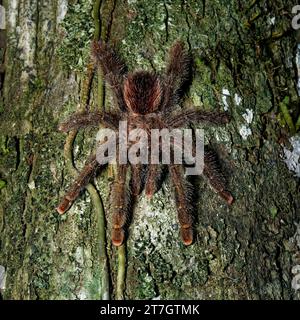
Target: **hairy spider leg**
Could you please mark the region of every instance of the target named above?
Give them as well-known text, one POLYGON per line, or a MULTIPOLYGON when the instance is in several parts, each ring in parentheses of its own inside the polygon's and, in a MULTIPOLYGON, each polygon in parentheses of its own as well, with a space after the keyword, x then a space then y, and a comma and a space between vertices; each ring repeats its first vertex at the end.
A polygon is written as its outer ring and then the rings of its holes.
POLYGON ((195 124, 201 122, 213 124, 220 125, 229 123, 230 117, 224 112, 207 111, 195 110, 184 110, 176 114, 165 115, 165 120, 168 127, 174 128, 178 128, 186 126, 192 123, 195 124))
POLYGON ((162 106, 162 110, 166 110, 172 108, 174 104, 179 103, 180 99, 179 94, 183 86, 190 77, 191 71, 191 64, 192 60, 191 56, 187 50, 185 49, 184 44, 180 41, 176 41, 170 50, 169 54, 167 66, 165 74, 164 85, 164 98, 162 106))
POLYGON ((144 180, 144 169, 142 164, 132 164, 131 167, 131 184, 132 192, 133 196, 137 196, 142 192, 144 180))
POLYGON ((126 110, 125 104, 123 96, 123 80, 127 73, 127 67, 123 61, 120 58, 113 48, 112 48, 107 44, 102 41, 97 42, 93 42, 92 47, 92 51, 97 63, 100 65, 103 72, 104 78, 106 82, 110 87, 115 95, 116 100, 117 104, 122 111, 126 110))
POLYGON ((130 194, 126 179, 127 174, 128 170, 128 165, 117 165, 117 176, 116 176, 113 188, 113 205, 112 228, 112 243, 116 246, 120 246, 124 241, 125 236, 124 229, 126 222, 128 214, 130 198, 130 194))
POLYGON ((151 164, 148 166, 148 170, 147 177, 145 187, 145 193, 148 198, 151 198, 158 190, 158 185, 161 179, 161 178, 163 171, 163 165, 159 164, 151 164))
POLYGON ((118 114, 110 112, 104 112, 104 113, 97 111, 93 112, 89 111, 86 111, 77 113, 71 116, 65 121, 60 124, 58 128, 60 132, 68 132, 72 130, 84 129, 90 127, 99 127, 100 123, 107 127, 112 129, 117 130, 119 125, 119 121, 121 120, 121 116, 118 114))
POLYGON ((193 192, 192 185, 185 179, 182 165, 178 165, 171 164, 169 167, 169 171, 172 183, 174 187, 175 200, 177 209, 178 217, 181 229, 181 236, 184 244, 188 245, 192 244, 193 240, 193 223, 194 219, 193 214, 193 208, 191 204, 192 196, 193 192))
POLYGON ((230 192, 226 190, 226 183, 225 178, 223 174, 220 169, 216 155, 212 150, 206 150, 204 153, 204 166, 203 175, 206 176, 210 184, 223 199, 230 205, 233 203, 234 199, 230 192))
MULTIPOLYGON (((226 182, 224 176, 221 171, 216 155, 213 151, 206 148, 204 155, 204 164, 203 175, 207 177, 210 184, 217 193, 230 205, 233 203, 234 199, 230 192, 226 190, 226 182)), ((186 126, 190 123, 203 122, 209 122, 215 124, 227 124, 230 120, 229 116, 225 113, 219 112, 207 112, 199 111, 187 110, 179 113, 179 114, 172 116, 166 118, 166 122, 169 127, 174 128, 178 128, 186 126)), ((193 154, 195 157, 195 146, 193 143, 193 154)))
POLYGON ((85 165, 74 182, 71 186, 68 191, 64 196, 62 200, 57 208, 57 212, 60 214, 64 214, 71 206, 76 199, 77 199, 79 195, 81 190, 86 186, 94 175, 96 171, 100 166, 96 159, 96 155, 91 155, 87 161, 85 165))

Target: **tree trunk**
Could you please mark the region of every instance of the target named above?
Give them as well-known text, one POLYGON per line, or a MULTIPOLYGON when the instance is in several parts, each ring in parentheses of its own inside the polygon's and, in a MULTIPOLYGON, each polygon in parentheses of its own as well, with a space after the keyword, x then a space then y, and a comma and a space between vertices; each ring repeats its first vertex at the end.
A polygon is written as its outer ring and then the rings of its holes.
MULTIPOLYGON (((59 216, 55 209, 61 197, 74 178, 67 166, 63 151, 66 136, 56 131, 58 123, 80 108, 89 95, 91 108, 100 103, 101 73, 88 82, 90 43, 97 30, 97 15, 92 16, 93 5, 97 14, 96 0, 13 0, 2 3, 6 9, 6 29, 1 31, 1 64, 0 135, 0 263, 6 270, 1 292, 4 299, 98 299, 113 298, 140 299, 299 299, 300 260, 299 181, 295 174, 298 169, 300 137, 296 135, 299 98, 297 88, 297 36, 291 25, 293 1, 186 1, 100 0, 101 38, 117 47, 131 69, 140 68, 162 72, 167 50, 176 39, 181 38, 192 51, 194 59, 194 78, 185 100, 185 106, 192 105, 209 110, 228 110, 233 120, 225 127, 205 127, 206 142, 217 151, 235 201, 229 208, 202 177, 195 178, 197 218, 196 230, 197 238, 193 245, 186 247, 180 241, 176 210, 168 177, 150 202, 142 194, 137 202, 129 229, 126 247, 125 284, 122 279, 124 268, 124 246, 119 252, 111 245, 110 234, 112 173, 104 170, 94 181, 104 205, 106 220, 106 237, 101 233, 101 201, 94 188, 84 192, 65 216, 59 216)), ((73 147, 75 165, 81 168, 93 147, 96 130, 87 130, 77 134, 73 147)), ((113 108, 110 91, 105 89, 105 109, 113 108)))

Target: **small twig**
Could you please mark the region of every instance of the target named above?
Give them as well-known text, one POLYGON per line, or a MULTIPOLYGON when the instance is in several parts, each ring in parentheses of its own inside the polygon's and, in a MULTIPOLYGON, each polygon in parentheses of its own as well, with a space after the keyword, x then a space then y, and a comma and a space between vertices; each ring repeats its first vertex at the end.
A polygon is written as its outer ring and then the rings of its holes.
POLYGON ((299 116, 295 126, 296 126, 296 130, 297 132, 300 128, 300 116, 299 116))
MULTIPOLYGON (((97 41, 99 40, 101 36, 102 26, 100 13, 102 1, 100 0, 96 0, 93 7, 93 15, 95 27, 94 36, 94 40, 97 41)), ((98 81, 97 88, 98 102, 102 107, 103 110, 104 108, 104 84, 102 78, 103 80, 103 73, 102 69, 99 65, 98 68, 98 81)))
MULTIPOLYGON (((97 220, 99 238, 100 260, 100 264, 102 267, 101 296, 103 300, 109 300, 110 297, 108 259, 106 249, 106 233, 105 224, 106 226, 105 215, 103 205, 101 198, 99 194, 93 185, 89 184, 87 187, 88 192, 89 192, 94 205, 95 209, 98 214, 97 216, 98 222, 97 220)), ((101 20, 100 13, 102 2, 102 0, 96 0, 93 7, 93 14, 95 27, 94 38, 95 41, 99 40, 101 33, 101 20)), ((98 100, 99 108, 104 110, 104 91, 103 74, 102 70, 98 67, 98 81, 97 86, 98 100)))
POLYGON ((105 97, 104 88, 104 84, 102 78, 103 80, 103 71, 101 67, 99 65, 98 70, 98 74, 97 72, 98 77, 97 92, 98 100, 99 104, 103 107, 101 108, 104 112, 104 101, 105 97))
POLYGON ((64 148, 64 152, 65 164, 68 171, 72 176, 76 176, 78 173, 73 163, 73 145, 75 138, 77 134, 77 130, 73 130, 71 131, 70 131, 66 138, 64 148))
POLYGON ((96 188, 92 184, 88 184, 86 188, 89 193, 94 207, 97 214, 97 219, 99 247, 99 252, 100 264, 102 268, 101 273, 102 276, 101 281, 101 296, 102 300, 109 300, 110 296, 109 287, 109 279, 108 260, 106 250, 106 231, 105 226, 106 224, 104 210, 102 201, 96 188))
POLYGON ((118 248, 118 264, 117 281, 116 296, 116 300, 124 300, 125 281, 126 267, 126 248, 125 244, 124 244, 119 247, 118 248))
POLYGON ((280 108, 286 122, 292 134, 296 132, 295 126, 293 122, 293 121, 288 109, 289 99, 289 97, 285 97, 283 101, 279 103, 280 108))
POLYGON ((93 15, 95 28, 94 35, 94 39, 95 41, 99 40, 101 33, 101 27, 100 10, 102 2, 102 0, 96 0, 93 7, 93 15))
POLYGON ((91 57, 91 61, 87 66, 87 75, 85 80, 83 83, 82 90, 83 92, 81 100, 81 105, 84 106, 88 111, 90 102, 91 89, 94 76, 94 62, 92 58, 91 57))

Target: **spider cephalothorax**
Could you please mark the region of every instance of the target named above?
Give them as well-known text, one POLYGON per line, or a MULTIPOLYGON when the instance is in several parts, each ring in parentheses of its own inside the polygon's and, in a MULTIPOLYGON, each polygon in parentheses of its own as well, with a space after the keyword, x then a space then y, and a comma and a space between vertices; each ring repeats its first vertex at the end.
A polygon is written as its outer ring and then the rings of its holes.
MULTIPOLYGON (((190 109, 178 111, 176 107, 180 104, 184 85, 190 76, 191 64, 191 57, 181 42, 176 42, 170 50, 168 63, 165 74, 160 77, 156 74, 145 71, 137 71, 127 74, 125 65, 111 48, 102 42, 93 43, 93 54, 97 62, 101 67, 107 84, 111 87, 115 100, 116 112, 87 111, 75 114, 59 126, 60 131, 67 132, 74 129, 80 129, 93 126, 97 127, 101 124, 113 130, 117 133, 120 121, 127 121, 129 130, 137 128, 144 129, 149 135, 152 129, 165 129, 184 128, 193 123, 202 122, 214 124, 225 124, 229 122, 228 114, 221 112, 210 112, 190 109)), ((181 236, 184 244, 189 245, 193 242, 193 207, 191 202, 192 186, 184 176, 183 166, 172 162, 168 165, 156 164, 123 164, 117 163, 117 175, 113 186, 112 206, 114 210, 112 220, 112 243, 117 246, 122 244, 124 240, 124 229, 134 196, 139 195, 145 188, 145 193, 149 198, 157 191, 162 175, 163 167, 167 167, 174 190, 178 219, 181 229, 181 236), (127 183, 127 176, 130 171, 131 181, 127 183)), ((96 156, 93 152, 78 177, 56 210, 61 214, 67 211, 98 169, 104 167, 96 160, 96 156)), ((210 183, 217 193, 230 204, 233 202, 233 197, 226 189, 224 178, 217 165, 214 152, 206 150, 204 154, 204 166, 203 175, 207 177, 210 183)))
POLYGON ((148 72, 143 71, 139 71, 128 75, 124 83, 124 98, 126 105, 131 112, 138 114, 143 114, 155 112, 158 108, 161 101, 161 92, 162 94, 161 86, 159 80, 157 76, 148 72))

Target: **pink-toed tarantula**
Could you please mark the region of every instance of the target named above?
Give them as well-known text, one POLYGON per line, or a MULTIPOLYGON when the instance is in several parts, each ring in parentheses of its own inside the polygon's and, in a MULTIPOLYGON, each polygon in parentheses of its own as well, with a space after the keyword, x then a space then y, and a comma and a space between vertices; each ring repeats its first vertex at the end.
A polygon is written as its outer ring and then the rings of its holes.
MULTIPOLYGON (((204 122, 214 124, 225 124, 229 122, 229 117, 226 113, 218 112, 209 112, 197 110, 184 110, 176 111, 174 107, 181 102, 183 88, 191 74, 191 56, 185 49, 183 44, 178 41, 170 49, 167 67, 163 77, 147 71, 135 71, 131 73, 126 72, 127 68, 112 48, 102 42, 93 43, 93 55, 102 69, 106 83, 110 86, 115 98, 115 103, 118 108, 118 112, 87 111, 75 114, 66 121, 60 124, 59 131, 66 132, 75 129, 81 129, 89 127, 99 127, 100 124, 117 132, 120 121, 127 120, 129 131, 133 128, 141 128, 146 130, 168 128, 166 129, 183 128, 198 122, 204 122)), ((163 165, 159 164, 144 165, 140 164, 117 164, 117 175, 114 182, 113 193, 112 242, 117 247, 124 242, 125 234, 124 230, 133 199, 145 188, 145 193, 149 198, 158 190, 163 171, 163 165), (129 170, 131 175, 130 188, 126 184, 126 177, 129 170)), ((192 186, 184 177, 183 166, 171 162, 167 167, 174 188, 175 198, 182 239, 185 245, 190 245, 193 241, 193 223, 194 219, 193 208, 191 201, 192 186)), ((92 154, 77 178, 63 198, 57 209, 60 214, 65 213, 80 194, 81 190, 85 187, 98 169, 102 166, 97 162, 96 155, 92 154)), ((216 164, 214 152, 206 150, 204 154, 204 166, 203 173, 217 193, 230 204, 233 202, 233 197, 226 188, 223 176, 216 164)))

